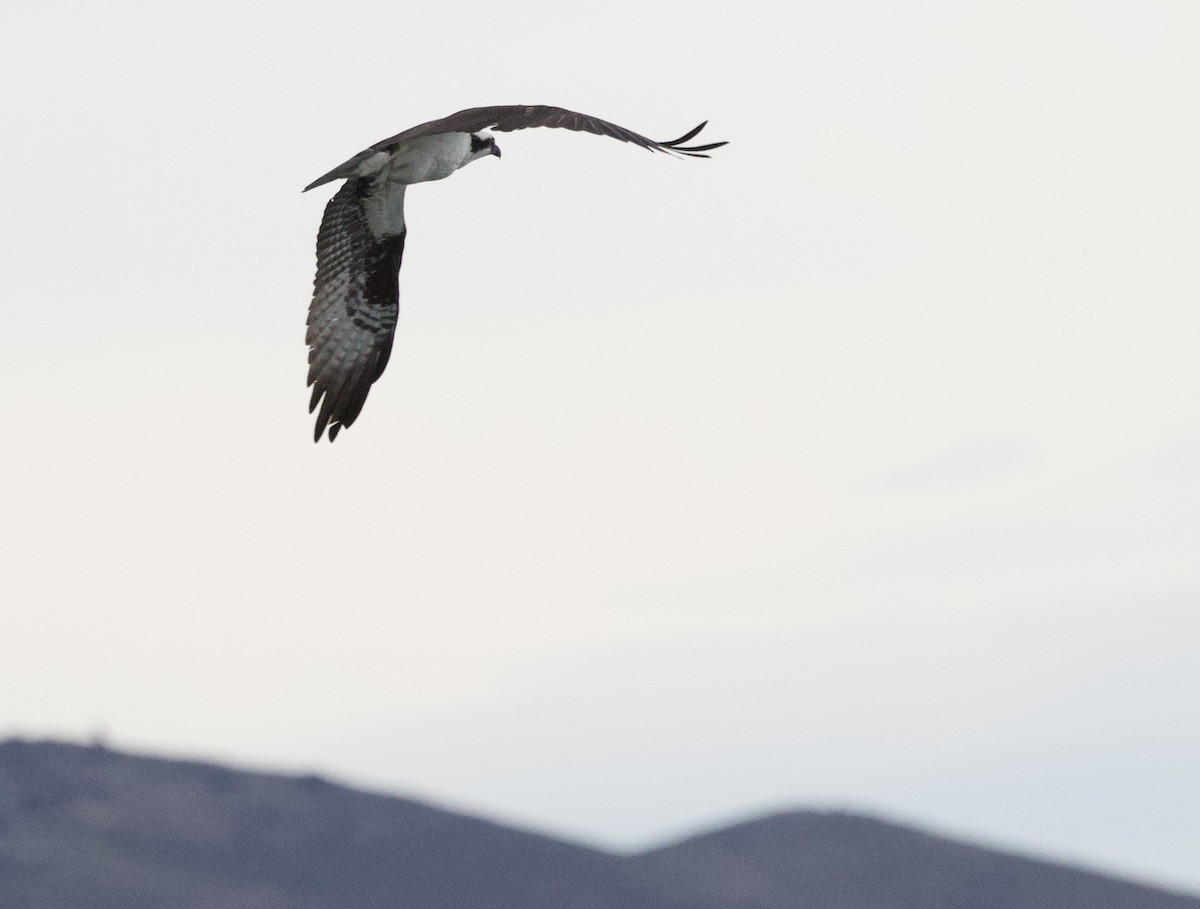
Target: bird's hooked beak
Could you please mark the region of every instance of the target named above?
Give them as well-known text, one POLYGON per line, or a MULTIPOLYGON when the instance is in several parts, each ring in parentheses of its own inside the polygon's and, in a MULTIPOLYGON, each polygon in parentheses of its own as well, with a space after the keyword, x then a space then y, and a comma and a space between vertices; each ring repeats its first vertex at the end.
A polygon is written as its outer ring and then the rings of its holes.
POLYGON ((491 153, 500 159, 502 157, 500 148, 493 143, 491 153))

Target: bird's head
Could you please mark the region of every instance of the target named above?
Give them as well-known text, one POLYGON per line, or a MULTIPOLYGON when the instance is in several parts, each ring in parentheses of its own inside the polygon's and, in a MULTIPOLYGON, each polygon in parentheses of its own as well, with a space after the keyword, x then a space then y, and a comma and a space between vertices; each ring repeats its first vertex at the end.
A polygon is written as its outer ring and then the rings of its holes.
POLYGON ((472 161, 482 157, 493 155, 501 157, 500 149, 496 144, 494 136, 485 129, 471 134, 470 156, 467 161, 472 161))

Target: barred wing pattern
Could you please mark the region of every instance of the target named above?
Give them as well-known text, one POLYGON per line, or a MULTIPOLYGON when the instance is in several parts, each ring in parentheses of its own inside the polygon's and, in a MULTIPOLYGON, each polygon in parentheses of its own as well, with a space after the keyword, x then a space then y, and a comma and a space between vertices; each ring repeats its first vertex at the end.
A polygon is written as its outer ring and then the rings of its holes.
POLYGON ((363 201, 374 189, 374 178, 349 179, 327 204, 317 240, 317 269, 306 337, 309 348, 308 383, 313 389, 309 412, 320 406, 313 439, 318 442, 327 429, 332 442, 341 428, 350 426, 360 413, 372 384, 382 374, 390 356, 398 314, 398 279, 406 233, 376 239, 369 229, 363 201))

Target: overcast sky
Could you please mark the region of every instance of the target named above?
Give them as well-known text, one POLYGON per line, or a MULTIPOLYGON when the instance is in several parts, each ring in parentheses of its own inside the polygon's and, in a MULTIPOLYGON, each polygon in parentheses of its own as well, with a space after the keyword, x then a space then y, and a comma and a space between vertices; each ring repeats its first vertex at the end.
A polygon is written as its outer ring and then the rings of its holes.
POLYGON ((1200 63, 1200 7, 1191 2, 548 3, 2 3, 0 7, 0 249, 0 374, 8 408, 0 498, 4 601, 0 645, 0 735, 108 736, 113 746, 323 773, 624 849, 780 806, 849 806, 1200 891, 1200 63), (312 445, 303 339, 317 228, 330 186, 302 195, 301 187, 377 139, 464 107, 508 103, 561 104, 666 140, 709 118, 705 138, 732 140, 709 161, 675 160, 595 137, 548 130, 499 135, 504 154, 410 191, 397 346, 359 421, 333 444, 312 445))

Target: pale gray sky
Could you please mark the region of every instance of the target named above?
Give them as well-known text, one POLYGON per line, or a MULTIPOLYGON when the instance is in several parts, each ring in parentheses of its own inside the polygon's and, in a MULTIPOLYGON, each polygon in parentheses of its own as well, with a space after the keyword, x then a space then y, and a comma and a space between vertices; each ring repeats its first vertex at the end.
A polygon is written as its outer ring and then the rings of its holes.
POLYGON ((1191 2, 509 3, 8 3, 0 7, 0 116, 4 117, 0 362, 9 426, 0 496, 4 599, 0 662, 0 732, 77 737, 106 728, 114 745, 322 772, 624 847, 780 805, 844 803, 1200 891, 1200 356, 1200 8, 1191 2), (311 444, 303 334, 325 188, 302 196, 299 188, 374 140, 463 107, 502 103, 558 103, 666 139, 709 117, 711 138, 732 140, 710 161, 677 161, 592 137, 545 130, 500 136, 504 156, 411 191, 397 350, 359 421, 332 446, 311 444))

